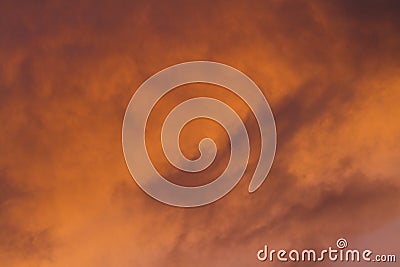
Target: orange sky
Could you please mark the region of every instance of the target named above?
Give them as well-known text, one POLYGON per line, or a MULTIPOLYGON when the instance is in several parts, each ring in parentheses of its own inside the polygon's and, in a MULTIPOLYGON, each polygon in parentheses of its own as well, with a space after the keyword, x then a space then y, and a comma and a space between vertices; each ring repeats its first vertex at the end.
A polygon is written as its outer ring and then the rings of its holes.
MULTIPOLYGON (((118 1, 25 1, 1 1, 0 9, 0 266, 96 266, 143 267, 152 266, 281 266, 276 263, 257 263, 256 252, 266 244, 276 248, 330 247, 340 237, 346 237, 350 244, 386 252, 398 252, 400 228, 400 187, 398 163, 400 159, 400 34, 399 4, 395 1, 255 1, 248 2, 190 1, 118 1), (233 97, 210 86, 190 85, 178 89, 159 105, 160 115, 187 97, 198 95, 219 97, 235 108, 246 121, 253 147, 248 171, 232 192, 217 202, 200 208, 186 209, 167 206, 150 198, 133 181, 124 162, 121 140, 121 127, 126 106, 137 88, 153 74, 168 66, 192 60, 208 60, 220 62, 241 70, 255 81, 267 98, 276 119, 278 142, 276 157, 268 178, 254 194, 248 194, 247 189, 257 157, 257 129, 247 107, 233 97)), ((203 134, 215 137, 219 147, 218 161, 208 173, 189 178, 175 171, 160 157, 154 159, 159 169, 175 182, 191 185, 210 181, 226 164, 226 135, 217 125, 203 121, 183 131, 182 142, 188 155, 196 155, 196 142, 203 134), (208 130, 199 133, 205 124, 208 130)), ((156 121, 148 126, 155 140, 160 124, 156 121)), ((155 156, 160 149, 156 140, 150 150, 155 156)))

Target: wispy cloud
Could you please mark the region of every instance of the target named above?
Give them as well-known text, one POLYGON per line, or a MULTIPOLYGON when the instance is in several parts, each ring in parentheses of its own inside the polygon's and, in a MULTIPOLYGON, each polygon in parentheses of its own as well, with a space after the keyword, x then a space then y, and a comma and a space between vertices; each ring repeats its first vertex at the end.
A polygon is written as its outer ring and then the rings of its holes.
POLYGON ((378 230, 399 220, 398 144, 400 132, 399 116, 400 22, 398 1, 368 1, 358 2, 338 1, 310 2, 296 1, 212 2, 204 1, 195 3, 154 1, 137 3, 121 1, 117 3, 104 1, 19 3, 9 1, 0 8, 0 120, 0 261, 8 266, 251 266, 257 265, 255 253, 263 245, 307 247, 330 244, 344 234, 350 242, 362 239, 372 230, 378 230), (173 106, 189 96, 213 96, 231 105, 245 121, 251 140, 250 164, 240 184, 222 200, 202 208, 180 209, 164 205, 148 197, 132 180, 124 162, 121 141, 121 129, 125 108, 137 87, 151 75, 165 67, 190 60, 211 60, 231 65, 249 75, 265 93, 275 115, 278 133, 277 155, 268 179, 255 194, 248 194, 247 189, 258 156, 259 132, 247 106, 232 95, 209 86, 193 85, 178 89, 157 106, 158 110, 149 126, 150 153, 158 169, 170 179, 181 184, 194 185, 209 182, 226 166, 229 147, 226 134, 219 126, 208 121, 196 122, 182 132, 182 145, 188 156, 197 156, 197 140, 206 135, 215 138, 219 150, 216 163, 203 173, 191 177, 172 168, 159 153, 161 149, 157 140, 162 120, 173 106))

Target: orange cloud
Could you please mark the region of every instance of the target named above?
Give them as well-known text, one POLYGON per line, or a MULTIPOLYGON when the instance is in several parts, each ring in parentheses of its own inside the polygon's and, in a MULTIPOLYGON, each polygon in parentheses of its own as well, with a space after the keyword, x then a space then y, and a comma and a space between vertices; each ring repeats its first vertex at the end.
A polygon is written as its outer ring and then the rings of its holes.
MULTIPOLYGON (((369 246, 378 247, 394 233, 387 225, 397 224, 400 213, 398 171, 399 151, 397 144, 400 135, 399 112, 399 6, 396 1, 366 1, 362 3, 339 1, 313 2, 294 1, 214 2, 154 1, 137 3, 127 2, 87 1, 83 3, 44 2, 40 3, 2 3, 0 14, 0 122, 1 155, 0 160, 0 263, 7 266, 257 266, 256 251, 266 244, 277 247, 311 247, 328 246, 342 236, 355 243, 371 239, 370 232, 381 231, 388 238, 377 239, 369 246), (160 116, 150 125, 152 145, 150 151, 156 155, 160 152, 158 136, 160 120, 173 105, 190 96, 205 94, 221 98, 237 110, 246 123, 252 142, 250 164, 239 185, 223 199, 205 207, 190 209, 173 208, 151 199, 134 183, 126 167, 122 153, 121 130, 124 113, 130 98, 143 81, 156 72, 170 65, 191 60, 211 60, 231 65, 249 75, 264 92, 275 115, 278 134, 277 156, 268 178, 258 191, 248 195, 247 188, 257 160, 258 134, 255 122, 248 108, 238 99, 207 86, 176 90, 158 106, 160 116)), ((188 155, 196 155, 196 141, 205 135, 215 137, 220 148, 216 163, 208 172, 190 178, 172 169, 162 157, 154 159, 158 166, 171 180, 189 185, 211 181, 225 166, 229 149, 225 133, 216 125, 203 120, 184 129, 181 141, 188 155)))

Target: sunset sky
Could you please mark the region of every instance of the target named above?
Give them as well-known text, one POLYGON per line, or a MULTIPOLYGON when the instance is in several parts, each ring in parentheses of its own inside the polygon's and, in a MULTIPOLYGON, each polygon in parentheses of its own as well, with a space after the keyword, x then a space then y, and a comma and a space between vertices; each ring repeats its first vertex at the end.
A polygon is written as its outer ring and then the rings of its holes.
MULTIPOLYGON (((0 3, 0 266, 76 267, 183 267, 302 266, 302 263, 259 262, 255 253, 266 245, 278 249, 326 248, 335 245, 337 238, 345 237, 352 248, 368 248, 377 253, 397 254, 399 261, 400 211, 400 6, 398 1, 67 1, 6 1, 0 3), (206 96, 220 99, 237 111, 247 127, 251 144, 250 162, 243 178, 229 194, 212 204, 197 208, 177 208, 160 203, 144 193, 131 177, 124 160, 121 131, 125 110, 136 89, 153 74, 169 66, 192 60, 208 60, 227 64, 247 74, 259 87, 267 98, 275 117, 278 141, 275 160, 267 179, 257 191, 251 194, 247 191, 259 154, 259 131, 253 115, 241 99, 216 86, 196 84, 179 87, 157 103, 147 128, 149 153, 158 170, 170 181, 189 186, 208 183, 220 174, 227 165, 230 148, 226 133, 218 124, 205 120, 194 121, 183 129, 181 139, 183 153, 190 158, 198 157, 197 144, 205 136, 216 140, 218 152, 214 165, 203 172, 190 176, 173 168, 162 153, 159 137, 162 122, 173 107, 191 97, 206 96)), ((316 266, 343 266, 326 261, 316 266)), ((397 266, 389 263, 375 266, 397 266)))

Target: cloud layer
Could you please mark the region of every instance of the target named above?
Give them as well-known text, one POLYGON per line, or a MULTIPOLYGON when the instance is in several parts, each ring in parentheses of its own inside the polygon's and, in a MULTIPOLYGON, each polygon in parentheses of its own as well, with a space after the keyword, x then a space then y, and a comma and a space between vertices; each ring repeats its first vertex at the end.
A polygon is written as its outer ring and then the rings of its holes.
MULTIPOLYGON (((38 3, 7 1, 0 7, 0 145, 0 263, 8 266, 257 266, 255 252, 266 244, 277 248, 330 246, 342 235, 359 246, 365 239, 371 249, 386 247, 383 243, 397 233, 387 225, 398 225, 400 193, 399 168, 400 110, 398 106, 400 99, 400 67, 399 4, 395 1, 324 1, 311 3, 304 1, 199 2, 129 1, 42 2, 38 3), (220 201, 201 208, 181 209, 163 205, 144 194, 131 178, 124 161, 121 143, 121 128, 125 109, 136 88, 152 74, 170 65, 191 60, 212 60, 230 65, 249 75, 263 91, 275 115, 278 134, 277 155, 268 179, 255 194, 248 194, 247 189, 258 155, 259 133, 253 116, 243 102, 219 87, 192 85, 179 88, 157 105, 158 111, 148 129, 152 143, 150 154, 160 155, 158 136, 162 119, 172 107, 190 96, 213 96, 231 105, 245 121, 251 137, 250 165, 238 186, 220 201), (376 238, 371 232, 380 232, 388 238, 376 238)), ((182 131, 182 145, 186 154, 195 158, 197 143, 203 136, 215 137, 219 149, 216 163, 205 173, 191 177, 176 171, 161 157, 153 157, 160 171, 176 182, 188 185, 207 183, 226 166, 229 147, 226 134, 219 126, 207 121, 198 121, 182 131)), ((391 241, 387 253, 400 245, 391 241)))

